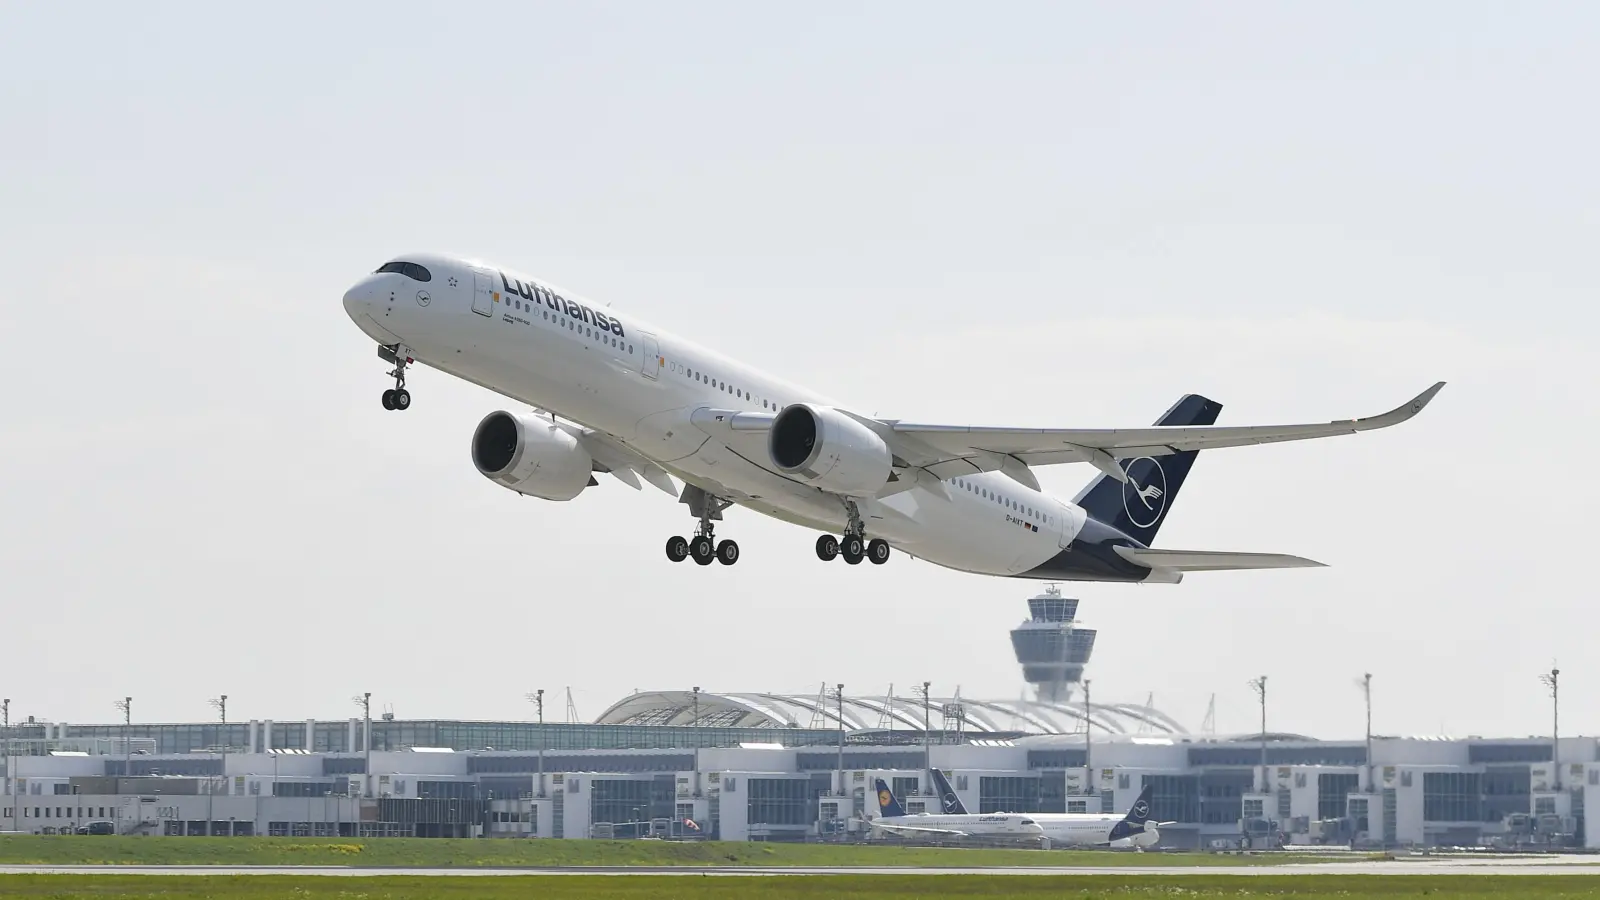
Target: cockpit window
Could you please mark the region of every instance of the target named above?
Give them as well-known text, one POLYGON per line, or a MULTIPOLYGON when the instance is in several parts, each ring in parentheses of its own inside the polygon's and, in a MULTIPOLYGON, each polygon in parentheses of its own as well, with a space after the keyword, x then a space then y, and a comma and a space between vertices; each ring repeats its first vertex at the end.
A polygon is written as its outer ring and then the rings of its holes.
POLYGON ((1033 820, 1024 818, 1020 820, 1020 824, 1025 826, 1037 824, 1033 820))
POLYGON ((427 268, 414 263, 402 261, 392 261, 381 266, 375 273, 397 273, 421 282, 431 282, 431 274, 427 268))

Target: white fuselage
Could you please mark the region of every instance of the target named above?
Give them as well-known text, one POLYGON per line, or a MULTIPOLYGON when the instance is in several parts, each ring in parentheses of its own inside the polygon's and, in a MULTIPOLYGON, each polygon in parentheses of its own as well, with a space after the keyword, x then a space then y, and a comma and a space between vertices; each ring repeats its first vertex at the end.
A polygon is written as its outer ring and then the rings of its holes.
MULTIPOLYGON (((695 411, 708 409, 774 413, 797 401, 837 406, 822 396, 637 319, 506 268, 427 254, 406 257, 427 266, 433 276, 425 285, 394 272, 369 275, 345 295, 345 310, 367 335, 382 345, 399 345, 414 360, 613 437, 681 479, 712 494, 785 521, 836 534, 847 524, 840 500, 775 472, 766 449, 766 433, 714 432, 694 423, 695 411)), ((868 533, 909 554, 958 570, 1001 576, 1025 573, 1061 553, 1085 524, 1082 509, 997 473, 979 473, 945 482, 947 497, 921 486, 859 504, 868 533)))
POLYGON ((958 831, 973 837, 1035 839, 1048 834, 1034 821, 1033 815, 1013 814, 966 814, 920 813, 915 815, 883 816, 870 820, 872 827, 888 830, 898 827, 905 830, 901 834, 913 836, 920 832, 936 838, 939 831, 958 831))
MULTIPOLYGON (((1104 814, 1037 813, 1029 814, 1029 818, 1041 827, 1044 835, 1054 847, 1069 846, 1105 846, 1111 843, 1110 835, 1117 824, 1126 818, 1121 815, 1104 814)), ((1154 845, 1160 837, 1155 828, 1147 826, 1144 830, 1120 839, 1113 846, 1135 846, 1142 847, 1154 845)))

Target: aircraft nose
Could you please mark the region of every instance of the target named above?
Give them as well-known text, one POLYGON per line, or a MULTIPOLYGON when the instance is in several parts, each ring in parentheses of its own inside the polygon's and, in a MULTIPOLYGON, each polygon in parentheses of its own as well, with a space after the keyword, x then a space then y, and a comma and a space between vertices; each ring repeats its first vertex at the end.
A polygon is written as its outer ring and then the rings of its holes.
POLYGON ((343 297, 343 306, 347 313, 352 319, 356 319, 368 311, 371 300, 370 292, 365 284, 359 284, 346 291, 343 297))

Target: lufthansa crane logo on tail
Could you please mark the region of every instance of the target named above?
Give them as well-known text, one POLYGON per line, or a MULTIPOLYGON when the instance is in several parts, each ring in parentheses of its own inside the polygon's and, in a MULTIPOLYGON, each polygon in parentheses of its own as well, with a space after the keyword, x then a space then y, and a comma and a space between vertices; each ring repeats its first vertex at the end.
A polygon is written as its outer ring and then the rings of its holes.
POLYGON ((946 792, 942 798, 943 802, 944 811, 948 813, 953 813, 958 804, 958 800, 956 796, 953 792, 946 792))
POLYGON ((889 791, 884 790, 878 792, 878 799, 880 806, 887 807, 892 802, 892 797, 889 791))
POLYGON ((1168 492, 1168 485, 1164 470, 1156 459, 1149 457, 1140 457, 1126 464, 1125 469, 1129 480, 1121 486, 1126 515, 1135 526, 1142 528, 1152 527, 1159 522, 1165 510, 1168 492))
POLYGON ((1134 818, 1141 819, 1148 817, 1149 811, 1148 804, 1142 800, 1135 803, 1131 809, 1131 813, 1134 818))

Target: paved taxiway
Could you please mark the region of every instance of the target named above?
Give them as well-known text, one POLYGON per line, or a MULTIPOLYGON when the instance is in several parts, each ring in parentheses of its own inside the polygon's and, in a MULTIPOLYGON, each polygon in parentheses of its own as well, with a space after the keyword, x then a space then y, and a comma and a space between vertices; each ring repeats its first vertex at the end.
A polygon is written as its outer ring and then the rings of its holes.
POLYGON ((76 866, 0 866, 0 874, 151 875, 312 875, 358 877, 389 876, 466 877, 552 875, 658 875, 740 877, 814 875, 1005 875, 1017 876, 1072 875, 1179 876, 1190 875, 1233 875, 1237 876, 1339 874, 1422 875, 1600 875, 1600 857, 1581 855, 1502 857, 1416 857, 1385 861, 1360 861, 1272 865, 1170 866, 998 867, 994 868, 878 867, 861 868, 843 867, 699 867, 677 866, 521 868, 396 868, 257 866, 151 866, 129 865, 76 866))

